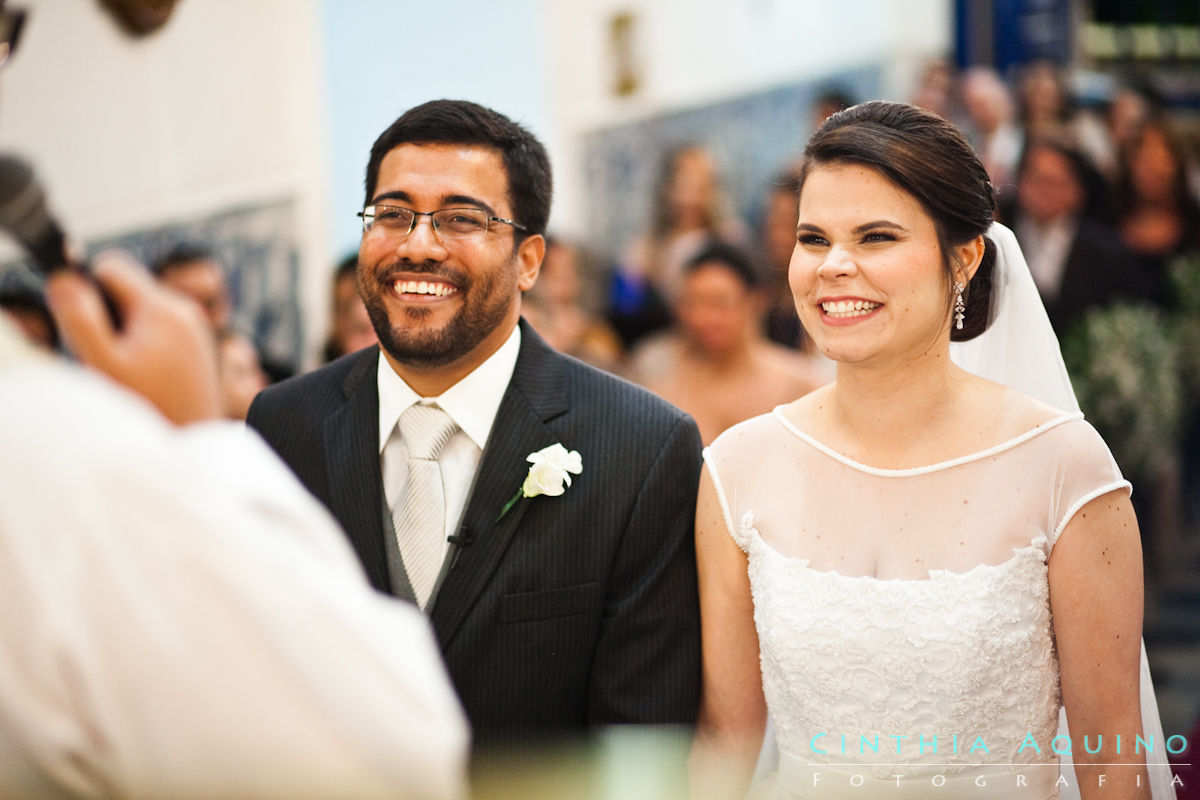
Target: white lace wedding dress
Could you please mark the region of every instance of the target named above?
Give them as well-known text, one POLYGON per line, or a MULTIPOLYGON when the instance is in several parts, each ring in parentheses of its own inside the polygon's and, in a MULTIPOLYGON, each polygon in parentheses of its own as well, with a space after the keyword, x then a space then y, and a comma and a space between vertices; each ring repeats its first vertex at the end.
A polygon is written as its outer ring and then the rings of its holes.
POLYGON ((782 407, 726 431, 704 453, 731 535, 747 555, 760 646, 763 686, 780 751, 780 768, 758 792, 767 797, 794 798, 888 797, 1055 798, 1060 787, 1058 758, 1050 748, 1059 724, 1059 675, 1050 612, 1046 562, 1059 534, 1083 504, 1107 492, 1129 490, 1104 442, 1080 414, 1068 412, 982 452, 917 469, 885 470, 854 462, 796 428, 782 407))

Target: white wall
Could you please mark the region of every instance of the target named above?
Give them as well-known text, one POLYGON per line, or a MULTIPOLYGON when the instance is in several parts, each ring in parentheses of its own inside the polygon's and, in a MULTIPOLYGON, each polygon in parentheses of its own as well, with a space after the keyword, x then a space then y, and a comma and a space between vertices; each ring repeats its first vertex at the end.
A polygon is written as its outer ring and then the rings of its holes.
MULTIPOLYGON (((575 126, 602 126, 683 106, 692 106, 791 82, 816 79, 850 67, 883 62, 900 62, 946 52, 951 44, 951 3, 945 0, 645 0, 543 0, 551 34, 551 61, 559 66, 549 77, 553 81, 555 113, 575 126), (636 19, 638 61, 641 65, 642 89, 630 98, 618 98, 608 89, 611 67, 607 22, 619 12, 630 12, 636 19)), ((898 73, 897 92, 905 89, 904 76, 898 73)))
MULTIPOLYGON (((301 270, 312 273, 328 248, 325 205, 327 176, 323 65, 313 0, 181 0, 167 26, 149 37, 134 39, 121 32, 94 0, 20 0, 30 13, 17 53, 0 76, 0 149, 28 157, 48 191, 50 205, 74 238, 88 240, 175 221, 197 218, 233 206, 290 197, 297 201, 301 270)), ((304 286, 301 307, 311 315, 325 314, 324 287, 304 286)))

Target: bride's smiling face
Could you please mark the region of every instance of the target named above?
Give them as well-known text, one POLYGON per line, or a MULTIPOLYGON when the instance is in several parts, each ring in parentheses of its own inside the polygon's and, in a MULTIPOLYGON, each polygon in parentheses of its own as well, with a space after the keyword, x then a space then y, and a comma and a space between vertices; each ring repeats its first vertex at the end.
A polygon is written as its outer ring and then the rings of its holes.
POLYGON ((890 361, 903 363, 937 350, 934 346, 949 342, 950 288, 934 222, 915 198, 871 168, 855 164, 828 164, 810 168, 800 194, 796 245, 789 267, 789 281, 801 321, 821 353, 836 361, 851 363, 890 361))

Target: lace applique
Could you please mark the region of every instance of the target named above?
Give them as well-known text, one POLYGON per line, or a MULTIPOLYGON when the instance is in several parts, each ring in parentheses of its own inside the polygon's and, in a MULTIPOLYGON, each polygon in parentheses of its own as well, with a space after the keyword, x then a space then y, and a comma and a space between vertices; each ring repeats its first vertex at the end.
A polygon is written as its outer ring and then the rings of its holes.
POLYGON ((1032 763, 1047 760, 1049 742, 1056 732, 1060 702, 1057 658, 1052 639, 1044 537, 1014 551, 1012 559, 996 565, 981 565, 963 574, 933 569, 928 580, 878 580, 810 569, 806 559, 786 557, 772 550, 755 531, 753 514, 747 511, 737 532, 746 538, 765 693, 781 749, 814 763, 888 764, 866 768, 882 779, 909 772, 903 765, 945 764, 962 766, 939 768, 948 775, 979 763, 1032 763), (1026 745, 1030 733, 1043 752, 1026 745))

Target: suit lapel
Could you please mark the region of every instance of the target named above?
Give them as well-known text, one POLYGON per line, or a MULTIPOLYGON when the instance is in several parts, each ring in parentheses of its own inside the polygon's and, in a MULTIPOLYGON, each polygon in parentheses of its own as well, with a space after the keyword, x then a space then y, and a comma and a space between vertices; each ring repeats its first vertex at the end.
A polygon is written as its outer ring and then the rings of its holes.
POLYGON ((380 591, 389 592, 387 557, 382 536, 381 500, 383 496, 378 451, 378 394, 376 380, 378 349, 372 349, 364 354, 348 373, 341 387, 345 402, 327 418, 323 428, 323 439, 330 492, 330 508, 343 527, 352 545, 360 557, 372 585, 380 591))
POLYGON ((522 320, 521 325, 522 345, 512 379, 499 408, 487 445, 484 450, 459 532, 469 537, 472 543, 457 553, 457 559, 447 573, 430 614, 441 645, 445 648, 484 589, 512 539, 529 503, 525 500, 518 502, 500 521, 496 519, 505 505, 521 487, 528 470, 527 455, 558 441, 546 422, 567 410, 566 381, 562 357, 556 353, 522 320))

